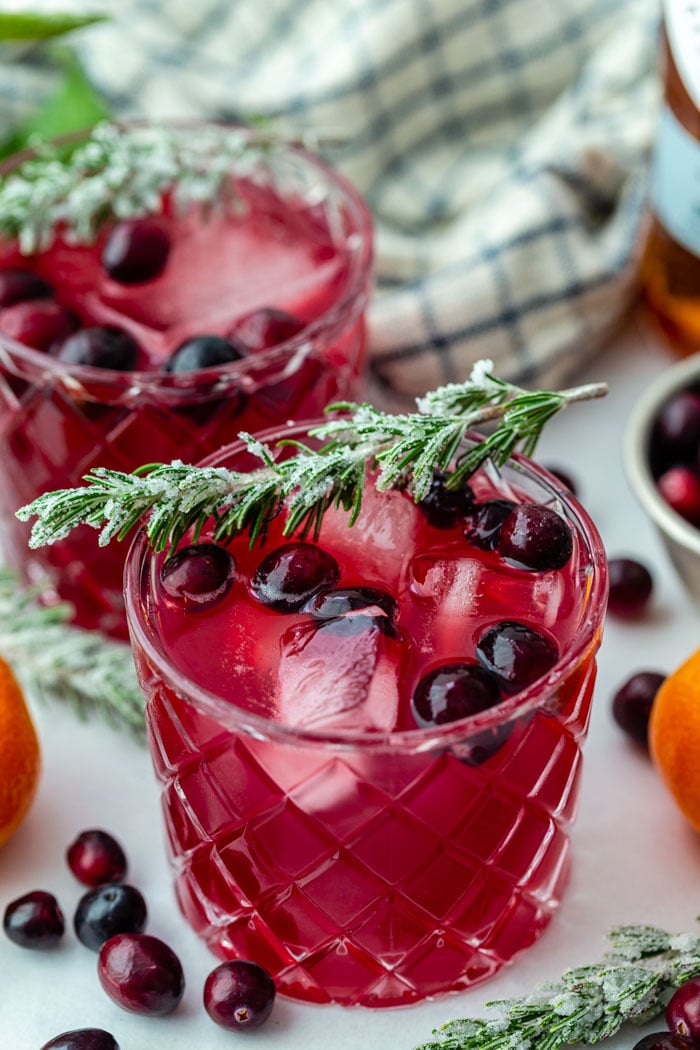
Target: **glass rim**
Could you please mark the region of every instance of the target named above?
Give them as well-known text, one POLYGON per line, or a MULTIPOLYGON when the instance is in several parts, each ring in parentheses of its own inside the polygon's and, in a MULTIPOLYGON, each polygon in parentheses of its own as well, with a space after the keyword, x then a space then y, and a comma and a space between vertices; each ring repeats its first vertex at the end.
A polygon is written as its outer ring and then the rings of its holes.
MULTIPOLYGON (((370 276, 374 253, 372 213, 361 193, 350 180, 320 155, 299 143, 287 142, 276 145, 278 151, 300 157, 303 162, 320 173, 326 184, 340 190, 344 204, 348 207, 353 224, 347 240, 361 246, 341 295, 297 334, 268 349, 251 354, 232 362, 177 375, 151 370, 122 371, 62 362, 45 351, 33 349, 0 332, 0 357, 9 354, 49 375, 68 377, 76 382, 95 383, 106 386, 186 392, 193 376, 202 381, 222 376, 233 381, 251 371, 283 362, 321 338, 332 341, 335 330, 353 320, 365 306, 368 293, 362 294, 363 286, 370 276)), ((248 132, 252 138, 256 129, 230 121, 168 119, 160 121, 106 121, 119 126, 168 127, 209 126, 248 132)), ((22 163, 37 153, 30 148, 25 148, 0 163, 0 179, 10 175, 22 163)), ((57 137, 50 142, 58 145, 85 138, 91 129, 57 137)))
MULTIPOLYGON (((599 647, 608 594, 608 574, 605 548, 597 528, 583 506, 561 481, 529 457, 517 452, 509 458, 507 465, 534 479, 566 508, 568 520, 573 523, 588 553, 591 569, 589 583, 576 634, 570 645, 548 672, 525 689, 503 699, 487 710, 446 724, 395 731, 340 729, 312 729, 290 725, 244 710, 205 688, 171 665, 146 628, 139 592, 143 568, 154 556, 142 527, 135 536, 126 557, 124 573, 124 592, 127 620, 132 639, 143 650, 162 678, 183 699, 207 716, 215 718, 228 730, 244 733, 255 738, 295 745, 375 751, 422 753, 444 749, 491 728, 495 728, 542 707, 548 697, 575 672, 589 654, 593 656, 599 647)), ((254 435, 256 439, 269 442, 275 438, 297 438, 325 420, 317 419, 268 428, 254 435)), ((224 446, 201 461, 199 465, 214 466, 246 451, 245 441, 239 440, 224 446)), ((466 435, 468 441, 482 441, 484 436, 471 432, 466 435)))

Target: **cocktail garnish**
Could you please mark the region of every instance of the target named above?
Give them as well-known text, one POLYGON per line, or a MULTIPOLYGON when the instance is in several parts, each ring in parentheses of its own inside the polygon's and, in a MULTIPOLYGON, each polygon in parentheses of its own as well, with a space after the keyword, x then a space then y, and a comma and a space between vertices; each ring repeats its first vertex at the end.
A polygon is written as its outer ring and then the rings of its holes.
POLYGON ((213 540, 221 540, 247 529, 253 543, 265 533, 271 521, 286 507, 284 534, 318 535, 324 514, 332 505, 350 511, 349 525, 357 520, 368 472, 375 471, 377 489, 403 488, 418 502, 427 494, 436 471, 450 471, 447 486, 457 491, 487 458, 500 467, 518 449, 531 456, 546 422, 568 404, 605 395, 606 384, 589 384, 561 391, 528 391, 492 376, 492 361, 479 361, 467 383, 447 385, 419 399, 416 413, 397 415, 381 412, 369 405, 344 402, 328 408, 344 413, 309 432, 326 443, 316 450, 297 442, 279 442, 277 446, 292 445, 290 457, 276 461, 273 450, 246 433, 239 435, 264 466, 249 472, 239 472, 220 467, 195 467, 178 462, 146 464, 130 474, 97 467, 84 476, 87 485, 45 493, 16 512, 21 522, 36 516, 29 544, 35 548, 61 540, 82 523, 100 529, 99 545, 127 535, 134 527, 144 522, 149 543, 158 551, 174 545, 192 528, 197 538, 207 521, 214 520, 213 540), (481 442, 472 445, 463 441, 469 429, 498 420, 498 426, 481 442))

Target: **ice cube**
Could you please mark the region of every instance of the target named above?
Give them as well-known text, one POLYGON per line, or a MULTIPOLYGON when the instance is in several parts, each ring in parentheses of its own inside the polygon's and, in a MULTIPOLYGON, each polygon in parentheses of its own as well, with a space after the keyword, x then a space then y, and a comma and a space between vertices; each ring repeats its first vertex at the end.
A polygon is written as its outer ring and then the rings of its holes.
POLYGON ((469 624, 471 616, 478 610, 483 589, 484 568, 475 557, 437 557, 429 555, 419 555, 412 560, 409 573, 411 592, 418 598, 431 603, 433 607, 428 618, 431 630, 419 643, 424 650, 430 651, 437 645, 438 652, 443 656, 464 654, 469 644, 469 624))
POLYGON ((285 724, 313 729, 344 729, 389 731, 395 726, 398 709, 397 653, 391 649, 401 643, 386 631, 385 617, 364 609, 322 623, 301 624, 289 629, 281 640, 282 649, 278 675, 278 718, 285 724))

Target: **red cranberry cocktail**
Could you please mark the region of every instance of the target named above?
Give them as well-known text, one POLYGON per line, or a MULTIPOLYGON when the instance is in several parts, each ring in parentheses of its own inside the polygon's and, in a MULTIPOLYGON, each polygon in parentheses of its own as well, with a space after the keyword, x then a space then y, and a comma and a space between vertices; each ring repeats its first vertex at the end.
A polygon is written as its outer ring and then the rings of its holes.
POLYGON ((332 399, 353 395, 365 354, 364 312, 368 295, 371 258, 371 222, 366 206, 345 180, 304 149, 265 142, 240 129, 211 126, 159 128, 104 126, 65 158, 13 162, 0 182, 0 349, 0 507, 5 559, 31 580, 49 580, 60 596, 73 602, 79 624, 124 636, 122 586, 123 550, 98 550, 87 527, 40 553, 28 552, 26 529, 13 518, 17 508, 47 490, 74 486, 95 465, 129 472, 145 462, 179 460, 192 463, 245 432, 320 412, 332 399))
MULTIPOLYGON (((574 815, 607 588, 605 558, 600 538, 585 512, 557 480, 518 455, 501 471, 483 467, 459 494, 448 490, 439 474, 420 505, 400 489, 379 493, 369 480, 358 520, 348 529, 346 511, 327 510, 318 539, 282 536, 282 518, 274 519, 265 543, 251 546, 243 534, 222 546, 205 533, 166 554, 152 554, 143 535, 133 545, 126 569, 127 611, 139 677, 147 699, 147 720, 181 909, 219 957, 252 959, 272 972, 281 993, 307 1001, 386 1006, 405 1004, 482 981, 541 934, 561 898, 569 867, 569 827, 574 815)), ((240 442, 207 461, 239 471, 259 465, 240 442)), ((308 440, 303 426, 260 435, 270 446, 279 438, 308 440)))

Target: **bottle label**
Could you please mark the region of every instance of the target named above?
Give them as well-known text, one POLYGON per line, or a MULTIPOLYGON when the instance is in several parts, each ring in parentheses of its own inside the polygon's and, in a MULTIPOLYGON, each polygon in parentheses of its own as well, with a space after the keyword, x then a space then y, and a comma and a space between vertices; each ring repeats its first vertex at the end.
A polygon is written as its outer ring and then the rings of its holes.
POLYGON ((651 188, 652 205, 660 222, 674 239, 689 251, 700 257, 700 142, 690 135, 667 106, 661 112, 653 162, 651 188))
POLYGON ((680 76, 689 95, 700 109, 700 3, 696 0, 664 0, 664 22, 671 52, 680 76))

